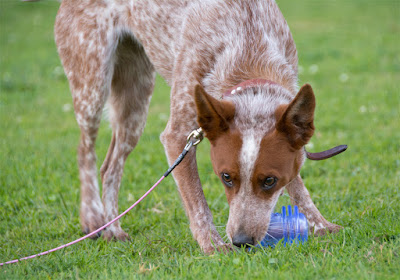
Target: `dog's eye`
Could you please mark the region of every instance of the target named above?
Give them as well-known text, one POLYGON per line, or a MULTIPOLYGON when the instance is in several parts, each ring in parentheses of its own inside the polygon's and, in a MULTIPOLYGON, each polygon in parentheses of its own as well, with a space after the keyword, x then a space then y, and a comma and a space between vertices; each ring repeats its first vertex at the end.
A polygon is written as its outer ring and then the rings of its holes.
POLYGON ((232 179, 230 175, 226 173, 222 173, 221 176, 222 179, 225 184, 230 187, 233 185, 232 179))
POLYGON ((278 180, 277 178, 273 176, 270 176, 268 177, 264 180, 262 188, 265 190, 268 190, 274 187, 276 184, 278 180))

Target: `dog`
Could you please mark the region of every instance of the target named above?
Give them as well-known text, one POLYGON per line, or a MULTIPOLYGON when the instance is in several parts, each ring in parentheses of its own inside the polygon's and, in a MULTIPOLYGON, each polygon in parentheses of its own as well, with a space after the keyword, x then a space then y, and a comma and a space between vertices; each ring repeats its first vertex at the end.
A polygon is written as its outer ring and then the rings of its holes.
MULTIPOLYGON (((226 231, 231 243, 225 243, 214 226, 212 215, 205 199, 197 168, 195 150, 191 150, 173 174, 190 223, 191 232, 203 251, 208 254, 218 251, 227 252, 238 246, 253 245, 262 240, 268 229, 269 217, 284 189, 288 191, 292 204, 298 205, 316 234, 338 231, 341 227, 327 221, 313 203, 299 173, 306 157, 317 159, 329 157, 334 153, 316 154, 307 153, 304 148, 314 133, 315 94, 308 83, 299 89, 297 83, 298 61, 296 48, 288 26, 274 0, 244 0, 240 1, 218 0, 147 0, 143 1, 93 0, 64 0, 61 4, 55 23, 55 41, 71 90, 76 118, 81 131, 78 153, 81 187, 80 220, 83 231, 88 234, 118 215, 118 194, 125 161, 138 142, 144 129, 157 71, 171 87, 170 119, 160 138, 170 164, 176 159, 186 144, 186 136, 200 125, 211 144, 211 159, 214 171, 222 181, 230 208, 226 231), (111 144, 100 170, 103 190, 100 199, 96 165, 95 142, 103 109, 107 102, 109 107, 112 130, 111 144)), ((117 221, 102 233, 105 239, 127 240, 128 236, 117 221)))

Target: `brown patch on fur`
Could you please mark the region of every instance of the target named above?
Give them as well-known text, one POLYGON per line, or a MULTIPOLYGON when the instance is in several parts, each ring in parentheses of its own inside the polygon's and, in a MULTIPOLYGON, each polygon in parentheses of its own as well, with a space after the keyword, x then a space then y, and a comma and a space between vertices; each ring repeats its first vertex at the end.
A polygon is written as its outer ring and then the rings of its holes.
POLYGON ((229 204, 234 196, 238 191, 240 186, 240 175, 239 156, 240 150, 242 146, 242 140, 240 132, 233 127, 226 132, 220 135, 215 140, 211 141, 211 160, 215 174, 219 177, 222 182, 221 175, 223 173, 228 173, 231 177, 233 181, 233 186, 231 187, 225 186, 225 193, 229 204))
POLYGON ((275 118, 276 120, 280 120, 282 116, 287 109, 288 108, 288 104, 283 104, 279 106, 278 107, 275 112, 275 118))
POLYGON ((229 127, 229 124, 233 119, 235 112, 235 108, 232 102, 226 101, 219 101, 206 93, 201 85, 197 85, 195 89, 194 94, 198 115, 198 123, 206 133, 206 137, 211 141, 217 139, 219 135, 227 131, 229 127))
POLYGON ((275 130, 262 139, 259 155, 255 165, 254 173, 252 179, 254 193, 263 197, 268 198, 274 193, 289 183, 298 174, 302 161, 302 152, 299 150, 294 150, 285 136, 275 130), (273 188, 267 191, 263 191, 261 188, 263 181, 270 176, 275 176, 278 180, 277 185, 273 188))
POLYGON ((284 134, 288 139, 293 148, 297 150, 307 144, 309 140, 312 136, 315 128, 313 123, 315 106, 316 106, 314 93, 310 85, 306 83, 300 90, 293 101, 289 105, 277 123, 276 127, 278 131, 284 134))

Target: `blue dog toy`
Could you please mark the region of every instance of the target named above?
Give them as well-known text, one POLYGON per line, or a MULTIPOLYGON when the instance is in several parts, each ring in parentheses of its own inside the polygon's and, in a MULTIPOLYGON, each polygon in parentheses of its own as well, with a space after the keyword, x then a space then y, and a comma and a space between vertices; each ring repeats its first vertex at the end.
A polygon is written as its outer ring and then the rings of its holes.
POLYGON ((282 213, 275 213, 271 214, 270 222, 267 234, 257 247, 261 246, 266 247, 268 246, 273 247, 281 240, 284 239, 284 246, 289 245, 293 243, 299 244, 299 242, 303 243, 307 241, 308 235, 308 223, 306 218, 304 214, 300 213, 297 206, 294 206, 294 210, 292 214, 292 208, 289 204, 287 207, 287 213, 285 205, 282 208, 282 213))

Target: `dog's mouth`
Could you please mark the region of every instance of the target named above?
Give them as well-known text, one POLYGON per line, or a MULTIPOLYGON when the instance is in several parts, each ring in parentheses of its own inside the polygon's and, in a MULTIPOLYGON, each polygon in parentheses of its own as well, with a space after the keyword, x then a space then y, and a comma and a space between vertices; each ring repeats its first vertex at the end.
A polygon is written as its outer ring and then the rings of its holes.
POLYGON ((237 209, 235 204, 231 208, 226 230, 227 235, 232 244, 239 248, 244 247, 255 246, 264 239, 265 235, 267 234, 270 222, 270 218, 274 208, 276 200, 279 196, 279 194, 275 195, 270 203, 257 203, 247 204, 246 209, 237 209), (234 210, 240 210, 238 212, 234 210))
POLYGON ((268 223, 264 229, 265 230, 257 230, 257 234, 251 231, 241 230, 237 231, 229 237, 230 240, 232 244, 239 248, 243 247, 247 248, 253 246, 255 246, 261 242, 264 238, 268 231, 269 224, 269 220, 268 218, 268 223))

